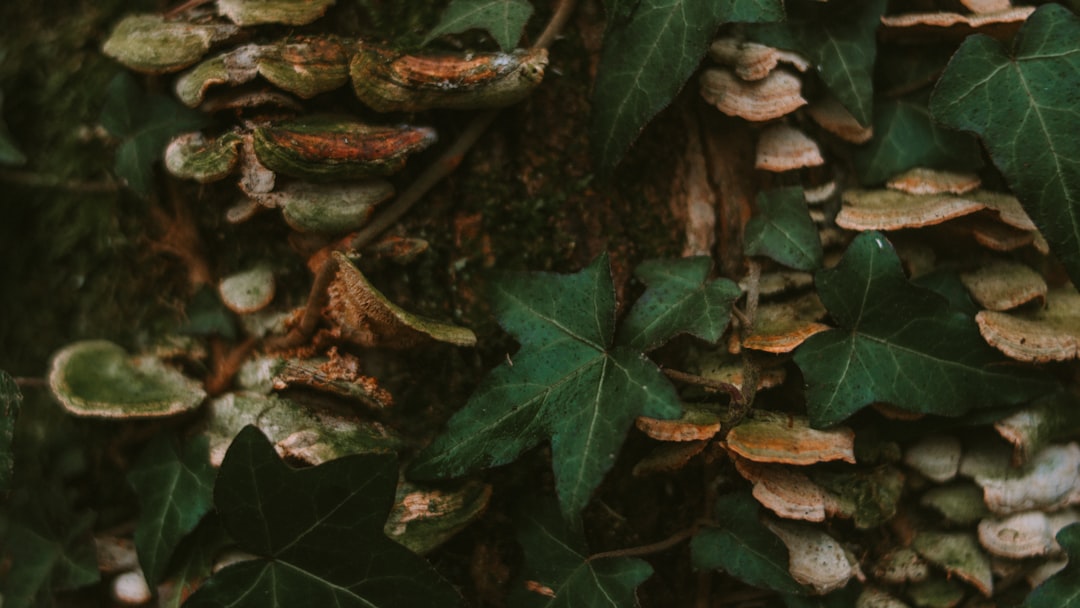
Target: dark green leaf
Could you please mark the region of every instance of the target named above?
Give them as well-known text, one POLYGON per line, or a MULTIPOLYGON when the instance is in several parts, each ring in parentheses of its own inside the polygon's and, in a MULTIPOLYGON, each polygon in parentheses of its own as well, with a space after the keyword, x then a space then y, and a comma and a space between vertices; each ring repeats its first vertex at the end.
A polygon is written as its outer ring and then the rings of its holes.
POLYGON ((821 266, 823 253, 818 231, 810 217, 801 186, 760 192, 756 198, 758 212, 747 224, 745 234, 745 251, 747 255, 759 255, 768 257, 786 266, 799 270, 811 271, 821 266))
POLYGON ((861 591, 861 585, 854 583, 850 583, 846 587, 823 596, 810 597, 787 594, 783 598, 786 608, 849 608, 857 605, 857 601, 861 591))
MULTIPOLYGON (((26 156, 21 152, 11 136, 6 125, 0 117, 0 165, 21 165, 26 163, 26 156)), ((3 95, 0 91, 0 110, 2 110, 3 102, 3 95)))
POLYGON ((1064 570, 1059 572, 1040 585, 1029 594, 1024 603, 1025 608, 1080 608, 1080 559, 1080 525, 1074 524, 1066 527, 1059 531, 1056 537, 1058 544, 1067 552, 1069 560, 1064 570))
POLYGON ((549 608, 579 606, 621 608, 636 606, 635 588, 653 574, 653 568, 643 560, 625 557, 612 557, 589 560, 584 534, 578 527, 571 528, 561 519, 557 505, 545 499, 518 517, 518 539, 524 551, 523 581, 511 592, 509 600, 511 606, 529 608, 549 608), (539 592, 540 587, 549 590, 554 596, 539 592), (526 580, 534 586, 530 589, 525 587, 526 580))
POLYGON ((982 156, 976 138, 968 134, 941 128, 932 120, 927 104, 929 95, 916 94, 905 97, 878 102, 874 108, 874 137, 865 147, 854 154, 854 163, 862 183, 868 185, 876 184, 914 167, 929 167, 943 169, 972 170, 982 167, 982 156))
POLYGON ((134 535, 141 566, 148 582, 153 586, 161 581, 173 553, 181 539, 195 528, 201 519, 210 509, 213 497, 214 470, 209 461, 209 445, 205 436, 199 436, 182 448, 166 437, 152 441, 128 475, 128 480, 138 496, 140 504, 139 520, 134 535))
POLYGON ((177 548, 169 570, 167 584, 159 588, 159 608, 179 608, 186 600, 211 574, 214 563, 218 555, 231 543, 216 513, 211 512, 201 520, 195 530, 184 539, 177 548))
POLYGON ((894 248, 880 233, 868 232, 857 236, 836 268, 819 271, 815 279, 819 295, 831 315, 841 328, 818 333, 799 346, 794 357, 807 383, 807 405, 812 424, 817 427, 833 425, 873 402, 887 402, 909 411, 957 416, 972 408, 1018 403, 1052 391, 1055 386, 1048 376, 1015 366, 984 342, 973 319, 950 308, 947 300, 933 291, 915 286, 905 276, 894 248))
POLYGON ((615 323, 615 293, 605 254, 581 272, 571 275, 539 273, 510 276, 496 283, 491 304, 503 327, 523 344, 516 356, 490 373, 464 408, 451 418, 447 430, 419 455, 410 472, 419 477, 455 476, 486 467, 506 464, 544 439, 550 437, 557 490, 565 518, 574 520, 613 463, 630 425, 639 414, 666 419, 678 417, 682 408, 673 387, 652 362, 630 347, 612 346, 615 323))
POLYGON ((224 459, 214 490, 214 504, 225 528, 242 549, 259 558, 233 565, 214 574, 184 606, 189 607, 226 606, 255 608, 305 606, 458 606, 461 600, 453 588, 438 575, 426 561, 384 536, 383 528, 394 499, 398 475, 395 457, 388 455, 352 455, 298 471, 281 462, 269 441, 254 427, 245 427, 234 441, 224 459))
POLYGON ((913 284, 933 291, 947 299, 951 308, 968 316, 974 317, 981 309, 972 299, 969 292, 955 272, 939 268, 912 280, 913 284))
POLYGON ((707 280, 712 264, 708 256, 678 259, 646 261, 636 268, 635 275, 649 287, 636 302, 619 329, 617 343, 643 351, 647 351, 657 347, 678 334, 687 333, 714 344, 720 339, 729 322, 733 302, 740 297, 741 291, 735 283, 726 279, 707 280))
POLYGON ((726 494, 717 499, 715 511, 717 526, 707 528, 698 533, 691 541, 691 557, 694 568, 705 570, 722 570, 748 584, 787 594, 804 594, 808 591, 792 578, 788 570, 789 557, 787 548, 780 539, 760 522, 760 505, 748 492, 726 494))
POLYGON ((9 523, 4 540, 4 560, 9 566, 2 589, 3 605, 7 608, 23 608, 53 605, 52 592, 70 590, 96 583, 99 579, 94 542, 89 532, 95 516, 89 513, 77 515, 72 513, 60 491, 43 484, 33 486, 29 500, 20 505, 9 523))
POLYGON ((951 59, 932 96, 930 106, 934 117, 950 127, 979 134, 994 162, 1059 259, 1063 262, 1074 284, 1080 285, 1080 138, 1080 117, 1075 110, 1080 84, 1080 19, 1060 5, 1046 4, 1031 14, 1014 39, 1012 53, 996 40, 983 35, 969 36, 951 59))
POLYGON ((602 172, 610 172, 651 118, 669 104, 699 64, 717 27, 724 22, 750 22, 773 21, 783 18, 783 3, 779 0, 640 0, 631 12, 625 2, 615 2, 608 13, 615 16, 605 35, 593 97, 594 110, 590 128, 592 152, 602 172))
POLYGON ((442 35, 459 33, 472 29, 482 29, 488 31, 503 50, 513 49, 520 39, 525 25, 533 12, 533 6, 526 0, 452 0, 443 13, 439 22, 432 30, 423 43, 427 44, 442 35))
POLYGON ((870 125, 872 117, 873 95, 873 69, 877 51, 876 32, 886 5, 886 0, 870 0, 859 2, 818 2, 814 0, 792 0, 787 4, 788 18, 784 23, 760 25, 750 30, 750 37, 767 45, 795 51, 808 57, 817 65, 819 75, 833 94, 862 125, 870 125))
POLYGON ((0 370, 0 492, 10 491, 14 464, 13 442, 15 425, 19 412, 22 396, 15 381, 7 372, 0 370))
POLYGON ((137 193, 145 195, 151 191, 152 170, 154 163, 162 159, 164 150, 170 139, 180 133, 199 129, 209 124, 206 116, 200 112, 187 108, 163 94, 145 94, 132 77, 125 72, 116 76, 106 90, 106 98, 100 119, 101 124, 108 132, 122 140, 116 154, 115 172, 137 193))

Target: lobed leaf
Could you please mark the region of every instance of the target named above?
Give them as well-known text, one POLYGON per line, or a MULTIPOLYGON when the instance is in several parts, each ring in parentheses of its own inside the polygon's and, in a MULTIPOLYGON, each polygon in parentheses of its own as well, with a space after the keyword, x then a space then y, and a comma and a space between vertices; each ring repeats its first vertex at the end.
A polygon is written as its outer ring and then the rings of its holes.
POLYGON ((593 96, 594 112, 591 120, 590 133, 592 150, 602 172, 610 172, 647 123, 673 99, 699 64, 716 29, 724 22, 758 22, 780 20, 784 15, 782 0, 641 0, 632 7, 626 2, 608 2, 609 22, 602 49, 593 96))
POLYGON ((513 49, 520 39, 525 25, 533 13, 533 7, 528 0, 452 0, 443 13, 438 24, 431 30, 422 43, 426 45, 442 35, 460 33, 472 29, 485 29, 503 50, 513 49))
POLYGON ((808 591, 793 579, 788 570, 788 551, 782 540, 760 522, 760 505, 748 492, 724 494, 717 500, 715 510, 717 526, 704 529, 691 540, 691 559, 695 569, 722 570, 748 584, 786 594, 804 594, 808 591))
POLYGON ((714 344, 720 339, 730 320, 731 306, 741 295, 741 291, 735 283, 727 279, 708 279, 712 263, 710 258, 702 256, 682 259, 646 261, 636 268, 635 275, 649 287, 635 303, 620 327, 617 343, 642 351, 650 351, 679 334, 687 333, 714 344))
POLYGON ((545 438, 550 438, 556 487, 565 518, 574 520, 615 460, 630 424, 640 415, 666 419, 678 417, 682 407, 673 387, 656 366, 639 352, 624 346, 613 346, 616 297, 605 254, 581 272, 571 275, 538 273, 508 277, 496 283, 491 304, 503 327, 523 344, 517 355, 491 372, 461 411, 452 417, 446 430, 417 457, 409 472, 420 479, 453 476, 510 462, 545 438))
POLYGON ((986 146, 993 161, 1068 272, 1074 284, 1080 285, 1080 142, 1074 135, 1080 128, 1080 117, 1075 104, 1075 92, 1080 89, 1080 19, 1060 5, 1045 4, 1031 15, 1014 38, 1011 50, 987 35, 969 36, 951 59, 929 102, 934 117, 949 127, 978 134, 986 146))
POLYGON ((209 606, 259 607, 292 606, 458 606, 462 602, 456 592, 426 561, 386 537, 383 528, 394 499, 398 473, 393 455, 352 455, 306 469, 295 470, 281 461, 265 436, 256 427, 245 427, 234 441, 224 459, 214 490, 214 505, 226 530, 243 550, 257 555, 256 559, 231 565, 214 574, 185 605, 190 608, 209 606))
POLYGON ((874 137, 854 157, 854 163, 861 182, 865 185, 879 184, 887 179, 914 167, 948 168, 962 170, 973 170, 982 167, 982 156, 976 139, 971 134, 955 132, 941 127, 931 118, 927 94, 914 94, 899 98, 883 100, 875 104, 873 121, 874 137))
POLYGON ((788 19, 784 22, 757 26, 748 32, 752 39, 770 46, 795 51, 808 57, 816 64, 820 77, 839 102, 864 126, 871 124, 873 99, 873 70, 877 52, 876 30, 886 6, 886 0, 870 0, 863 2, 818 2, 814 0, 793 0, 787 4, 788 19))
POLYGON ((164 150, 169 141, 178 134, 199 129, 209 124, 207 118, 200 112, 187 108, 168 97, 158 94, 145 94, 129 74, 120 72, 106 88, 106 99, 100 118, 101 125, 111 134, 122 139, 116 153, 115 172, 135 192, 144 196, 150 194, 153 164, 162 159, 164 150))
POLYGON ((129 473, 127 479, 139 497, 140 511, 134 537, 143 573, 152 587, 162 580, 176 547, 185 536, 194 529, 212 506, 215 471, 209 462, 209 446, 206 436, 199 436, 181 448, 168 438, 152 441, 129 473))
POLYGON ((756 198, 758 213, 746 224, 744 249, 747 255, 760 255, 768 257, 786 266, 799 270, 809 271, 821 267, 823 252, 818 232, 810 216, 801 186, 760 192, 756 198))
POLYGON ((815 280, 820 297, 839 328, 813 335, 796 350, 795 361, 805 375, 808 413, 814 427, 834 425, 873 402, 887 402, 909 411, 954 416, 973 408, 1019 403, 1053 391, 1055 384, 1046 374, 1013 365, 983 341, 972 318, 952 309, 944 297, 908 282, 894 248, 880 233, 868 232, 857 236, 836 268, 818 271, 815 280))
POLYGON ((559 608, 577 606, 621 608, 636 605, 635 588, 652 575, 653 569, 648 563, 640 559, 625 557, 610 557, 591 560, 588 554, 583 531, 578 527, 568 526, 562 519, 555 503, 543 500, 518 516, 518 538, 525 554, 521 585, 513 590, 509 599, 510 605, 531 608, 559 608))

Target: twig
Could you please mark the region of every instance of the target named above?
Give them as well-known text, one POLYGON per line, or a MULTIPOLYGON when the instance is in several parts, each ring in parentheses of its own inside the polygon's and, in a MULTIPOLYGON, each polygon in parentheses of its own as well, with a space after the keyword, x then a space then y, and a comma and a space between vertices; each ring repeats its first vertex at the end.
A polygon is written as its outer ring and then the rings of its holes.
MULTIPOLYGON (((474 117, 467 127, 458 137, 450 147, 432 164, 378 217, 357 233, 339 243, 335 249, 359 249, 371 242, 384 231, 394 224, 418 202, 436 184, 455 170, 461 163, 465 155, 486 131, 498 115, 499 110, 488 110, 474 117)), ((573 11, 577 0, 559 0, 554 13, 543 31, 532 48, 536 49, 549 48, 563 29, 573 11)))
POLYGON ((731 398, 733 403, 741 402, 742 398, 742 394, 738 388, 733 384, 696 375, 668 368, 663 368, 663 373, 671 379, 708 388, 726 392, 731 398))
POLYGON ((213 0, 188 0, 179 5, 170 9, 163 14, 167 18, 172 18, 184 12, 208 3, 213 0))
POLYGON ((264 343, 267 348, 274 350, 281 350, 297 347, 304 343, 314 332, 321 316, 321 312, 329 296, 328 288, 338 268, 337 259, 331 254, 320 267, 311 288, 300 324, 284 336, 267 339, 264 343))
POLYGON ((634 557, 648 555, 664 551, 686 540, 694 535, 697 531, 698 525, 696 524, 690 528, 682 530, 666 539, 647 545, 603 552, 594 554, 588 557, 588 561, 592 561, 605 558, 620 557, 634 557))
POLYGON ((57 176, 17 170, 0 170, 0 181, 35 187, 60 189, 75 192, 111 193, 119 191, 119 185, 112 181, 90 181, 65 179, 57 176))
POLYGON ((47 386, 47 381, 45 378, 35 377, 15 377, 14 381, 17 387, 21 389, 30 388, 36 389, 39 388, 43 388, 47 386))

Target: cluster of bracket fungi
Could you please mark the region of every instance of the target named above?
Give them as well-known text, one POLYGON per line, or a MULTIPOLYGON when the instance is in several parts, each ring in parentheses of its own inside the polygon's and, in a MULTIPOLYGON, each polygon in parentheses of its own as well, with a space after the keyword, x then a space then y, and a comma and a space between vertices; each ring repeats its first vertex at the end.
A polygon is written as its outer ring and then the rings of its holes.
MULTIPOLYGON (((407 157, 436 143, 436 131, 426 127, 337 115, 306 115, 301 100, 350 85, 357 97, 372 113, 410 113, 436 109, 480 109, 504 107, 522 100, 540 83, 548 60, 544 48, 500 53, 408 55, 373 43, 320 34, 261 41, 259 26, 302 26, 318 20, 333 2, 219 0, 211 10, 195 8, 171 17, 154 14, 128 16, 115 26, 103 52, 131 69, 150 75, 181 72, 174 82, 175 94, 184 104, 214 114, 243 116, 239 124, 212 134, 197 132, 176 136, 164 153, 165 166, 172 175, 206 184, 239 172, 238 186, 244 200, 227 211, 226 220, 239 223, 264 208, 280 208, 287 224, 299 233, 313 235, 323 243, 365 225, 377 204, 394 196, 394 186, 384 178, 404 168, 407 157)), ((271 354, 249 356, 237 375, 235 390, 209 399, 203 385, 179 372, 176 364, 199 364, 208 354, 196 341, 180 337, 134 356, 109 341, 87 341, 70 345, 54 355, 48 383, 57 400, 73 415, 115 419, 141 419, 171 416, 204 407, 211 462, 217 467, 233 437, 248 423, 260 427, 282 456, 315 465, 347 454, 398 451, 404 440, 391 429, 340 404, 350 404, 374 413, 393 404, 392 396, 360 371, 360 360, 341 346, 408 348, 432 339, 466 347, 476 342, 470 330, 403 311, 371 285, 349 257, 327 245, 313 264, 324 269, 315 320, 270 309, 276 295, 273 271, 265 264, 228 276, 217 285, 221 301, 240 317, 250 336, 273 338, 289 321, 329 326, 313 338, 308 334, 271 354)), ((433 490, 403 481, 385 532, 416 552, 427 553, 478 515, 487 504, 491 487, 474 481, 433 490)), ((127 538, 100 537, 104 571, 115 573, 114 595, 122 604, 139 605, 151 597, 127 538)), ((391 239, 372 245, 372 250, 412 255, 417 249, 391 239)), ((166 581, 157 590, 163 599, 181 592, 166 581)))

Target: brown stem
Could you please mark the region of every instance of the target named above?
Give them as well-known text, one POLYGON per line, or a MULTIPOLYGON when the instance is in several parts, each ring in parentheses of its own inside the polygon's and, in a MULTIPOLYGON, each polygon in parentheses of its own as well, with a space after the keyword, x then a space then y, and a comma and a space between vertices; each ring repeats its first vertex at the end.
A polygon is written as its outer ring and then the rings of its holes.
POLYGON ((299 346, 309 339, 314 333, 329 295, 328 288, 338 268, 337 258, 332 255, 327 257, 319 269, 313 282, 300 324, 284 336, 272 338, 265 341, 265 346, 272 350, 287 349, 299 346))
POLYGON ((735 403, 740 402, 742 398, 742 393, 735 385, 725 382, 708 378, 702 376, 691 374, 677 370, 666 368, 662 372, 671 379, 712 389, 723 391, 727 393, 735 403))
MULTIPOLYGON (((461 163, 465 155, 486 131, 498 116, 499 110, 488 110, 474 117, 467 127, 447 150, 414 181, 380 216, 354 235, 338 244, 337 249, 358 249, 370 243, 384 231, 394 224, 418 202, 436 184, 455 170, 461 163)), ((533 47, 537 49, 550 47, 564 27, 573 11, 577 0, 559 0, 554 13, 533 47)))
POLYGON ((697 532, 698 527, 695 523, 693 527, 679 531, 673 535, 666 539, 647 545, 603 552, 592 555, 588 557, 588 561, 592 561, 605 558, 620 557, 637 557, 662 552, 686 540, 692 536, 697 532))
POLYGON ((19 389, 32 388, 45 388, 48 384, 46 378, 32 377, 15 377, 14 382, 19 389))
POLYGON ((167 18, 172 18, 184 12, 208 3, 213 0, 188 0, 165 12, 164 15, 167 18))

